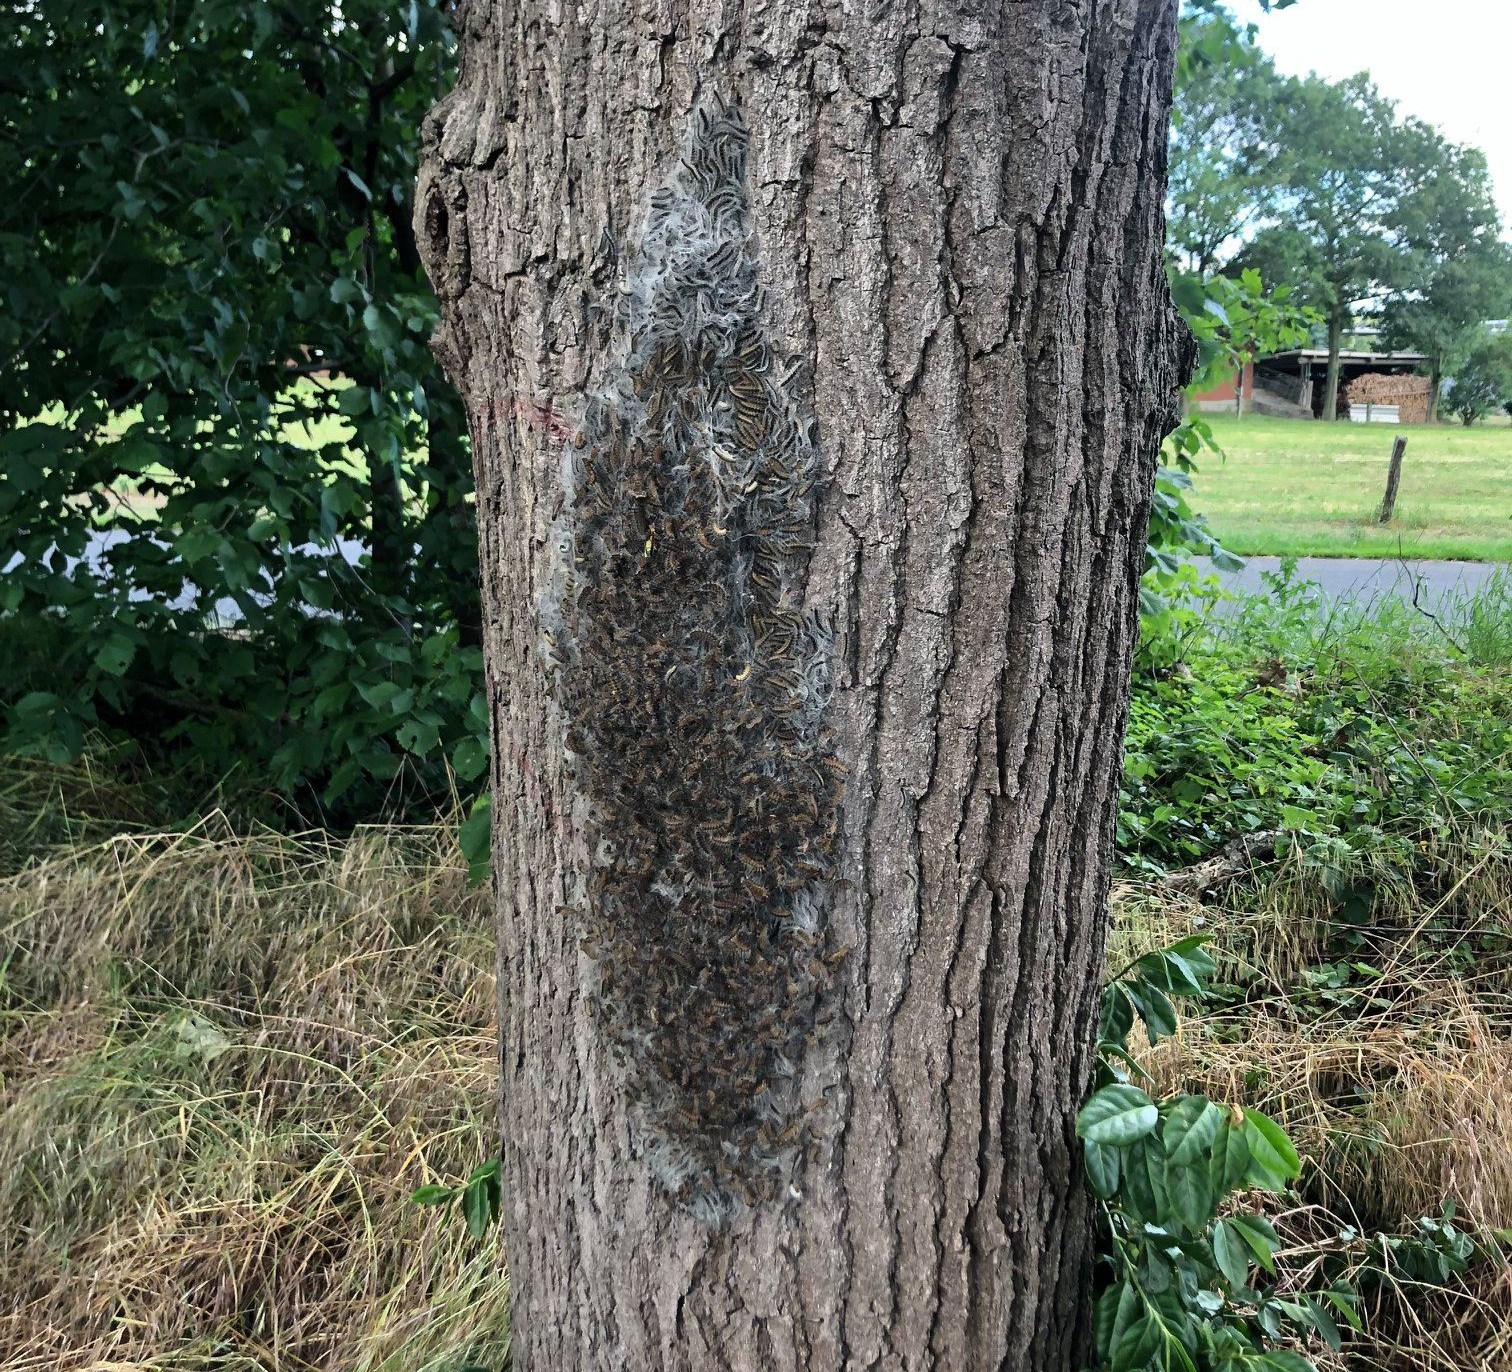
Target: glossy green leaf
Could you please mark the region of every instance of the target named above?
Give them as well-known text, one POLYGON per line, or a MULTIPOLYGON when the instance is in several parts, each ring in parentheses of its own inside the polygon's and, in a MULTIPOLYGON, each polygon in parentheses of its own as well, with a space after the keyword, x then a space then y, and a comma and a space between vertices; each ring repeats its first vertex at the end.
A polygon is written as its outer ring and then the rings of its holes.
POLYGON ((1120 1172, 1120 1156, 1116 1147, 1109 1146, 1087 1139, 1084 1143, 1084 1154, 1088 1183, 1095 1194, 1105 1199, 1113 1197, 1117 1190, 1120 1172))
POLYGON ((1254 1184, 1275 1191, 1283 1190, 1300 1175, 1300 1160, 1295 1149, 1281 1128, 1266 1116, 1247 1107, 1244 1112, 1246 1121, 1245 1139, 1250 1152, 1250 1176, 1254 1184))
POLYGON ((1158 1110, 1145 1092, 1131 1085, 1113 1084, 1096 1091, 1083 1107, 1077 1118, 1077 1134, 1084 1139, 1104 1145, 1126 1146, 1154 1131, 1159 1119, 1158 1110))

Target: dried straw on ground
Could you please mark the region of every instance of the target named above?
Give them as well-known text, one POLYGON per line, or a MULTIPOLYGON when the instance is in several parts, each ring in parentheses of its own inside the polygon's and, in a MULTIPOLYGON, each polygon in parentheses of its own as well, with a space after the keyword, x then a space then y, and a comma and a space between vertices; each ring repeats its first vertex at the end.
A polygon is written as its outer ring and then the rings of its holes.
POLYGON ((30 867, 0 883, 0 1015, 0 1364, 9 1372, 147 1369, 419 1369, 501 1362, 507 1343, 507 1285, 495 1242, 471 1243, 455 1216, 416 1210, 408 1196, 419 1183, 464 1174, 492 1145, 495 1078, 490 931, 482 897, 465 886, 465 868, 442 830, 365 831, 349 842, 234 837, 213 821, 186 837, 125 837, 30 867))

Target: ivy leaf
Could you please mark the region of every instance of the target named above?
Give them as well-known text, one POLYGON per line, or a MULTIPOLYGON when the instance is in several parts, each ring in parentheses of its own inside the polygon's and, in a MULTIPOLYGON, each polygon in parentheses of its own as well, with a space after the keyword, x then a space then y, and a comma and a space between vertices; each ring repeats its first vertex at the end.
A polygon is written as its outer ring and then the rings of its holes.
POLYGON ((1147 982, 1165 992, 1196 997, 1203 993, 1203 985, 1196 968, 1180 954, 1169 948, 1140 958, 1135 965, 1147 982))
POLYGON ((1080 1137, 1098 1143, 1122 1147, 1134 1143, 1154 1131, 1159 1120, 1158 1110, 1145 1092, 1132 1085, 1117 1083, 1102 1088, 1090 1098, 1077 1117, 1077 1132, 1080 1137))

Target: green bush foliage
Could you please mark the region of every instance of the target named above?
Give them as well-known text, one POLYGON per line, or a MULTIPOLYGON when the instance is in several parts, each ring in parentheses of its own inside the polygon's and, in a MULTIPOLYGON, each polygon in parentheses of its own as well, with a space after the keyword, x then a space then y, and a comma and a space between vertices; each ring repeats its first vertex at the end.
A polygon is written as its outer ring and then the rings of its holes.
POLYGON ((1297 1353, 1269 1346, 1285 1331, 1296 1337, 1318 1336, 1337 1350, 1341 1341, 1335 1314, 1357 1326, 1354 1290, 1338 1280, 1318 1295, 1282 1296, 1273 1287, 1279 1237, 1267 1218, 1242 1206, 1244 1192, 1285 1192, 1301 1173, 1300 1159, 1282 1128, 1261 1112, 1187 1093, 1156 1102, 1132 1079, 1141 1073, 1127 1047, 1137 1016, 1151 1045, 1177 1032, 1173 997, 1202 998, 1216 967, 1200 934, 1141 956, 1114 976, 1104 991, 1099 1029, 1100 1084, 1077 1117, 1088 1183, 1100 1202, 1102 1254, 1110 1273, 1097 1300, 1093 1324, 1098 1367, 1109 1372, 1191 1372, 1240 1368, 1309 1372, 1313 1365, 1297 1353))
POLYGON ((1182 602, 1147 629, 1132 700, 1118 838, 1123 861, 1136 870, 1160 871, 1193 863, 1248 835, 1275 830, 1279 842, 1372 851, 1410 861, 1413 845, 1456 824, 1506 820, 1512 797, 1512 584, 1497 578, 1484 593, 1432 618, 1405 602, 1360 609, 1331 605, 1285 570, 1271 579, 1270 593, 1224 615, 1212 611, 1213 590, 1189 575, 1182 602))
POLYGON ((76 757, 91 734, 155 764, 218 779, 230 776, 352 816, 446 789, 448 759, 466 781, 484 768, 471 709, 480 674, 470 460, 463 416, 426 347, 436 312, 410 234, 410 202, 421 113, 450 81, 451 44, 437 4, 253 5, 49 0, 18 15, 3 41, 0 255, 7 303, 0 315, 0 526, 8 564, 0 599, 0 647, 9 666, 0 705, 8 747, 56 758, 76 757))

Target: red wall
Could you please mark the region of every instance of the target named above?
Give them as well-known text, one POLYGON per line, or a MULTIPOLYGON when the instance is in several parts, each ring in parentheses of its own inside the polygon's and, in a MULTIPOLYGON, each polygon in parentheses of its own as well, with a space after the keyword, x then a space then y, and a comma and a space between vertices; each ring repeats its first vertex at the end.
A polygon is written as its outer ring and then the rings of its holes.
MULTIPOLYGON (((1236 378, 1232 378, 1219 385, 1195 395, 1194 399, 1198 401, 1233 401, 1236 397, 1236 378)), ((1254 391, 1254 368, 1252 362, 1246 362, 1242 372, 1245 401, 1252 399, 1254 391)))

